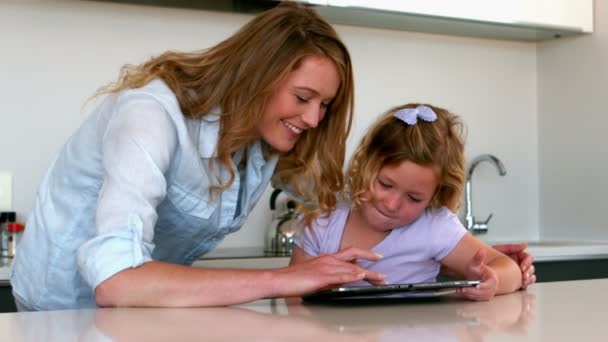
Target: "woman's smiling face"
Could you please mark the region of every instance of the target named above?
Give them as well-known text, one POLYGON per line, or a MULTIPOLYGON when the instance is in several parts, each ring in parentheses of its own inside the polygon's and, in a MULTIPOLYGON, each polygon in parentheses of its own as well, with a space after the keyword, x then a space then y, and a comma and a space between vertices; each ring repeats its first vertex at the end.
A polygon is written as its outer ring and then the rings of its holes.
MULTIPOLYGON (((373 186, 375 193, 372 199, 363 202, 359 208, 360 213, 370 227, 379 231, 386 231, 406 225, 416 220, 429 205, 438 185, 437 169, 433 166, 422 166, 410 161, 405 161, 397 165, 387 165, 381 168, 374 182, 373 186)), ((367 192, 363 198, 370 199, 372 194, 367 192)))
POLYGON ((258 124, 258 133, 263 140, 275 149, 282 152, 287 152, 291 150, 301 135, 305 130, 315 128, 325 115, 328 106, 336 95, 340 86, 340 78, 334 62, 326 56, 312 55, 303 58, 299 63, 298 67, 289 73, 285 80, 279 85, 275 93, 271 96, 262 119, 258 124))

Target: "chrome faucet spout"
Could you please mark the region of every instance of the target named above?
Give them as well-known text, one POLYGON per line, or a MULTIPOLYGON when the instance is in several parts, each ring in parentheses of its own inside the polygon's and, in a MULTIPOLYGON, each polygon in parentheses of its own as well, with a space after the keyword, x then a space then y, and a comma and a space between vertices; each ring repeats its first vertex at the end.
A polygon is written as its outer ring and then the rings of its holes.
POLYGON ((490 214, 485 221, 477 221, 473 213, 472 179, 473 173, 478 165, 483 162, 489 162, 495 166, 500 176, 506 176, 506 169, 501 161, 493 155, 489 154, 483 154, 473 159, 467 173, 465 191, 465 228, 474 234, 479 233, 486 233, 488 229, 488 224, 494 214, 490 214))
POLYGON ((482 154, 473 160, 467 174, 467 179, 470 179, 476 167, 481 163, 485 161, 489 162, 494 165, 497 169, 500 176, 506 176, 506 169, 503 164, 498 158, 493 155, 489 154, 482 154))

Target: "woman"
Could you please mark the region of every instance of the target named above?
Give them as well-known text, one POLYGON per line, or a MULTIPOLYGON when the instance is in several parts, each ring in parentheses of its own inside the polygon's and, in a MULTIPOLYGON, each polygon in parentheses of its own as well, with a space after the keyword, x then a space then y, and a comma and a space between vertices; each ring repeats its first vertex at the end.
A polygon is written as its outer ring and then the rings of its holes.
POLYGON ((19 253, 13 264, 11 281, 18 306, 26 310, 62 309, 96 306, 203 306, 235 304, 265 297, 296 295, 331 285, 366 278, 373 282, 381 281, 381 275, 364 270, 349 262, 356 258, 377 259, 371 251, 351 250, 322 258, 305 265, 269 271, 233 270, 207 270, 187 266, 217 245, 227 234, 239 229, 271 180, 278 184, 290 186, 292 192, 306 200, 314 200, 322 208, 335 206, 335 194, 343 185, 342 168, 346 138, 350 129, 353 98, 352 66, 348 52, 332 27, 311 10, 297 4, 285 3, 257 16, 231 37, 206 51, 190 53, 168 52, 139 66, 125 66, 118 83, 102 90, 108 97, 68 141, 44 178, 19 253))

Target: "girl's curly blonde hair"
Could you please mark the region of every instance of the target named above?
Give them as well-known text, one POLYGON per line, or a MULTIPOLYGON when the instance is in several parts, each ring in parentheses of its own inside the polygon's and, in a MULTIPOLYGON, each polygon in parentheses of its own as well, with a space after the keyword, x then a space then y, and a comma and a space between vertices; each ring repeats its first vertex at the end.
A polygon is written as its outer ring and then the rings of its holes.
POLYGON ((435 208, 444 206, 455 212, 461 205, 461 198, 465 181, 465 165, 463 135, 464 125, 458 116, 444 109, 427 104, 413 103, 393 108, 382 115, 368 131, 353 155, 349 164, 347 172, 347 186, 343 195, 351 200, 356 207, 364 201, 363 196, 365 192, 374 193, 373 184, 383 166, 390 165, 397 165, 405 161, 410 161, 422 166, 434 166, 438 173, 439 184, 429 206, 435 208), (422 105, 430 107, 437 114, 437 119, 431 123, 419 119, 415 125, 409 125, 393 115, 398 111, 405 108, 415 108, 422 105))

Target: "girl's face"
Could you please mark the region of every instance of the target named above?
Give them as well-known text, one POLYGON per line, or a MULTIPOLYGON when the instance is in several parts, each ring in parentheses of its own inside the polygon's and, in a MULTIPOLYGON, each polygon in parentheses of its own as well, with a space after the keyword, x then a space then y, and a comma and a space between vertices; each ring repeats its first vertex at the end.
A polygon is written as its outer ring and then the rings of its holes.
MULTIPOLYGON (((406 225, 417 219, 424 209, 428 207, 438 185, 437 169, 433 166, 422 166, 410 161, 406 161, 396 165, 382 167, 373 185, 375 196, 372 200, 363 202, 360 208, 360 212, 371 228, 380 231, 386 231, 406 225)), ((371 198, 371 193, 366 193, 365 198, 371 198)))
POLYGON ((315 128, 325 115, 328 105, 337 94, 340 84, 340 78, 336 67, 332 60, 325 56, 314 55, 305 57, 301 60, 298 67, 289 73, 285 80, 279 85, 277 91, 271 96, 262 119, 258 124, 258 131, 261 138, 275 149, 282 152, 290 151, 305 130, 315 128))

